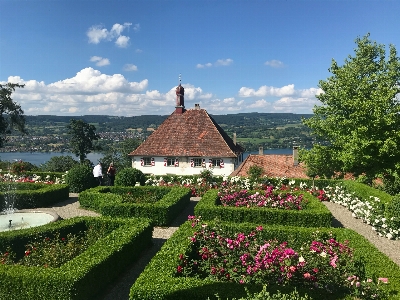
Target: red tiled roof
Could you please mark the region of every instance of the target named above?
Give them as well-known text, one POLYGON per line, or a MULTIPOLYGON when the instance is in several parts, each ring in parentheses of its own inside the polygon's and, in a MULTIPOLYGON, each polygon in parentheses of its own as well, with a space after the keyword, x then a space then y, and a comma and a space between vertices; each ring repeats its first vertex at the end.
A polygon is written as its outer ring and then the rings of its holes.
POLYGON ((205 157, 236 157, 238 153, 242 153, 243 149, 240 145, 235 145, 233 141, 225 132, 204 109, 190 109, 180 113, 173 112, 139 147, 129 154, 132 156, 182 156, 205 157))
POLYGON ((230 176, 243 176, 247 177, 249 175, 247 173, 251 166, 256 165, 262 167, 264 171, 262 175, 270 177, 302 178, 309 178, 305 173, 304 165, 300 163, 299 165, 295 166, 293 164, 293 155, 249 155, 244 161, 230 176))

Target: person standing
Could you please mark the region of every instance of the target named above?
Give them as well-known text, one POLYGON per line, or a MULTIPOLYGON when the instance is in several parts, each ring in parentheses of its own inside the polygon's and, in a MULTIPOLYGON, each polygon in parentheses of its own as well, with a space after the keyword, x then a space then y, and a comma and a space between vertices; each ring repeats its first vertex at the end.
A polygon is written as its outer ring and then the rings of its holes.
POLYGON ((93 171, 93 175, 98 183, 100 187, 102 184, 102 178, 103 176, 102 171, 102 167, 100 162, 94 167, 93 171))
POLYGON ((113 163, 110 163, 109 167, 107 171, 107 175, 109 179, 109 184, 110 186, 114 186, 115 177, 116 171, 115 166, 114 168, 113 163))

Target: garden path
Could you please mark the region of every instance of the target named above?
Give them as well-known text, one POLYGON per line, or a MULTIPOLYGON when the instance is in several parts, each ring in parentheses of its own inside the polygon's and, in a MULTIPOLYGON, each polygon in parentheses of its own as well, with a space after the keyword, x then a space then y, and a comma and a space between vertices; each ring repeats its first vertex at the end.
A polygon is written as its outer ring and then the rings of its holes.
MULTIPOLYGON (((122 300, 129 299, 129 294, 130 288, 152 258, 162 246, 165 242, 178 228, 182 224, 187 220, 187 215, 194 215, 194 208, 196 204, 200 199, 199 197, 192 197, 189 205, 174 221, 169 227, 155 227, 153 231, 153 246, 143 253, 138 261, 133 265, 115 281, 103 295, 99 296, 99 300, 113 300, 117 299, 122 300)), ((393 261, 400 266, 400 240, 390 240, 384 237, 380 237, 372 230, 370 226, 364 223, 359 219, 352 218, 352 213, 342 206, 338 204, 329 202, 323 202, 332 213, 334 218, 333 223, 333 227, 342 227, 351 229, 362 235, 378 248, 378 250, 385 254, 393 261)), ((77 216, 100 216, 95 212, 79 208, 78 194, 71 194, 69 199, 59 203, 50 208, 42 208, 37 210, 45 211, 48 210, 56 212, 61 218, 65 219, 77 216)))

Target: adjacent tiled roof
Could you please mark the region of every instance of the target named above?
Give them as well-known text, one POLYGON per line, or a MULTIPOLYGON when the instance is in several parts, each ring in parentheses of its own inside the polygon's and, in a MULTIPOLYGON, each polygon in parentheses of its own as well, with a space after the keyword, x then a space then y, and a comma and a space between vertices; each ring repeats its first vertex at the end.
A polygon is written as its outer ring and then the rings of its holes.
POLYGON ((270 177, 276 177, 299 178, 307 178, 309 177, 305 174, 305 170, 303 164, 300 164, 294 167, 293 160, 293 155, 249 155, 243 162, 230 176, 248 176, 247 172, 251 166, 256 165, 262 167, 264 171, 262 175, 270 177))
POLYGON ((129 154, 132 156, 170 156, 215 157, 234 157, 243 152, 243 148, 238 145, 235 145, 233 141, 208 113, 203 109, 190 109, 181 113, 173 112, 139 147, 129 154))

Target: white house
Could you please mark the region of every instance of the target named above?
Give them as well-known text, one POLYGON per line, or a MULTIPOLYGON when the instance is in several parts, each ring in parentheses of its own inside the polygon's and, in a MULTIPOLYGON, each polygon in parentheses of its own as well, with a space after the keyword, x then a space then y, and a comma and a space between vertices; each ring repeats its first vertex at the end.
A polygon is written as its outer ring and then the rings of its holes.
POLYGON ((184 89, 180 84, 176 89, 177 101, 175 110, 139 147, 129 154, 132 158, 132 167, 139 169, 145 174, 164 175, 170 174, 179 175, 191 175, 200 174, 203 170, 210 169, 214 175, 230 175, 243 160, 243 148, 230 138, 208 113, 197 104, 193 109, 186 110, 184 106, 184 89))

